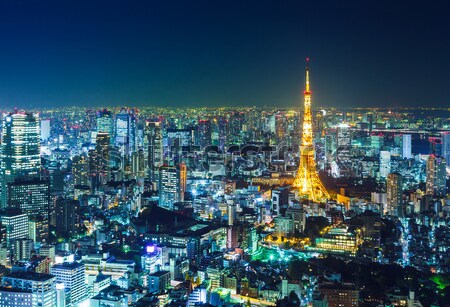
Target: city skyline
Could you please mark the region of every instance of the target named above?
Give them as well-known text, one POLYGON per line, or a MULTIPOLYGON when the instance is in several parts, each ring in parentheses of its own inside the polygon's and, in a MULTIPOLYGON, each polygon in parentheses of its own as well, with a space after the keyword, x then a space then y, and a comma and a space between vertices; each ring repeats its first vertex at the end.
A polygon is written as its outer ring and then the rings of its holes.
POLYGON ((303 62, 305 57, 311 57, 312 83, 321 90, 314 93, 315 105, 327 107, 390 107, 423 106, 446 107, 450 98, 447 91, 449 62, 446 56, 450 48, 447 38, 450 27, 444 13, 449 6, 443 2, 435 2, 432 7, 410 2, 406 4, 383 1, 372 4, 352 2, 345 6, 333 3, 253 1, 220 3, 207 1, 140 2, 126 3, 114 1, 79 2, 75 5, 52 1, 37 4, 18 2, 0 2, 0 24, 3 29, 0 36, 7 46, 0 51, 0 104, 9 107, 36 107, 126 105, 140 106, 203 107, 270 106, 295 107, 301 104, 303 62))

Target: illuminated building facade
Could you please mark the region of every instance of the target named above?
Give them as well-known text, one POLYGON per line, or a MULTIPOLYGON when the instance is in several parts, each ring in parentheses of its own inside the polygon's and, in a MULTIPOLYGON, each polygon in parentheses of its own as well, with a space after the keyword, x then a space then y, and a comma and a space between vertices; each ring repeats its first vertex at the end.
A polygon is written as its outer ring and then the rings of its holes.
POLYGON ((145 152, 146 164, 147 169, 148 177, 154 183, 158 182, 159 174, 159 169, 163 164, 163 147, 162 128, 160 122, 146 122, 145 133, 145 139, 144 137, 145 144, 144 148, 145 152))
POLYGON ((300 150, 300 161, 299 166, 293 185, 297 189, 300 196, 316 202, 323 201, 330 198, 318 175, 315 159, 315 151, 313 141, 311 106, 311 95, 309 77, 309 69, 307 66, 306 71, 306 88, 304 94, 304 111, 302 135, 300 150))
POLYGON ((30 295, 31 293, 31 303, 24 306, 41 307, 52 307, 56 306, 56 279, 53 275, 25 272, 27 273, 16 272, 2 278, 2 289, 9 289, 4 291, 0 297, 2 306, 21 306, 13 301, 9 302, 9 299, 12 299, 17 296, 10 293, 14 290, 19 291, 15 293, 21 293, 23 290, 24 302, 29 303, 30 295), (4 294, 8 291, 8 295, 4 294))
POLYGON ((49 216, 50 192, 50 185, 48 181, 43 181, 36 179, 35 180, 25 181, 17 181, 8 184, 8 208, 17 208, 28 214, 30 216, 37 216, 43 218, 48 224, 49 216))
POLYGON ((105 109, 103 109, 97 113, 97 131, 99 132, 108 133, 110 137, 111 136, 112 136, 114 132, 113 117, 111 112, 105 109))
POLYGON ((387 177, 387 182, 386 186, 387 186, 386 192, 387 196, 387 213, 391 215, 395 215, 400 217, 404 216, 403 204, 402 195, 403 191, 402 187, 403 183, 403 178, 401 174, 397 173, 390 173, 387 177))
POLYGON ((2 226, 6 227, 6 246, 9 247, 12 245, 14 240, 17 239, 28 238, 29 230, 28 217, 26 213, 23 213, 19 210, 12 209, 14 210, 8 210, 0 212, 0 219, 2 226))
POLYGON ((8 198, 7 184, 20 177, 34 178, 39 176, 41 168, 40 147, 40 127, 38 115, 24 112, 15 112, 17 113, 3 114, 1 152, 0 150, 2 186, 1 197, 2 207, 6 207, 8 198))
POLYGON ((176 166, 163 166, 160 168, 159 189, 159 206, 169 209, 173 209, 173 204, 177 202, 184 202, 184 193, 186 189, 186 171, 187 173, 186 165, 182 164, 176 166))
POLYGON ((361 231, 358 228, 354 231, 350 231, 348 227, 344 225, 340 225, 330 229, 329 231, 322 236, 315 239, 315 244, 318 251, 333 253, 348 253, 354 255, 362 241, 361 231))
POLYGON ((51 269, 51 274, 55 276, 58 283, 64 284, 64 288, 66 292, 66 306, 71 306, 75 307, 86 298, 85 271, 85 265, 81 263, 74 262, 70 263, 66 262, 66 263, 54 265, 51 269))
POLYGON ((426 165, 426 193, 429 195, 439 196, 441 197, 446 195, 446 161, 443 157, 439 157, 434 155, 430 155, 427 160, 426 165))

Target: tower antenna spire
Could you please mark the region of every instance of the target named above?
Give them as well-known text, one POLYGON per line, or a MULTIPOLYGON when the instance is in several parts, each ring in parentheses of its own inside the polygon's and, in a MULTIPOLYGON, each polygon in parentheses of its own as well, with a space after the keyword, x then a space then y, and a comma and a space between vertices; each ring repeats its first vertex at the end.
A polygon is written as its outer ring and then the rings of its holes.
POLYGON ((305 93, 310 93, 310 88, 309 71, 309 65, 310 59, 308 56, 306 59, 306 82, 305 93))

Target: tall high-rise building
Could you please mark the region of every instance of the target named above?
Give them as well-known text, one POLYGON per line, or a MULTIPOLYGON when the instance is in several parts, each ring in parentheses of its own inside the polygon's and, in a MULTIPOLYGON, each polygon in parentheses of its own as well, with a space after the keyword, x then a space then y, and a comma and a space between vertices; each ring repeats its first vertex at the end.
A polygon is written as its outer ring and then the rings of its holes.
POLYGON ((450 132, 445 132, 447 133, 442 133, 441 137, 442 143, 442 158, 443 156, 446 160, 447 166, 450 166, 450 132))
POLYGON ((96 135, 96 145, 95 149, 90 151, 89 156, 89 168, 91 180, 91 186, 94 190, 99 184, 105 184, 110 178, 110 137, 108 133, 101 132, 96 135))
POLYGON ((81 263, 74 262, 70 263, 66 262, 65 263, 59 264, 54 265, 51 269, 51 274, 56 277, 56 282, 64 284, 64 289, 66 293, 66 307, 75 307, 86 298, 85 271, 85 265, 81 263))
POLYGON ((109 110, 104 109, 97 112, 97 132, 99 132, 108 133, 110 137, 113 136, 114 131, 113 118, 112 114, 109 110))
POLYGON ((115 144, 123 149, 124 153, 128 154, 136 149, 136 118, 133 110, 122 109, 119 114, 116 115, 115 126, 115 144))
POLYGON ((46 141, 50 138, 51 134, 50 120, 49 119, 41 120, 40 125, 41 140, 46 141))
POLYGON ((187 147, 193 145, 193 130, 191 129, 167 129, 166 133, 167 137, 167 141, 169 148, 176 147, 187 147))
POLYGON ((68 238, 76 235, 79 228, 80 219, 79 212, 79 202, 76 200, 68 199, 61 197, 57 197, 55 206, 56 224, 56 234, 61 237, 68 238))
POLYGON ((0 221, 2 226, 6 227, 6 244, 7 248, 11 247, 15 239, 21 239, 28 238, 29 234, 29 228, 28 217, 26 213, 22 213, 19 209, 9 209, 7 210, 0 211, 0 221))
POLYGON ((7 207, 20 209, 30 217, 33 216, 38 216, 44 219, 48 224, 49 218, 50 192, 50 184, 48 181, 44 181, 37 179, 32 180, 19 180, 14 182, 8 183, 8 198, 7 207))
POLYGON ((389 151, 380 151, 380 159, 379 157, 380 163, 380 177, 385 178, 387 177, 391 170, 391 165, 390 160, 391 162, 391 156, 389 151))
POLYGON ((155 185, 158 181, 159 173, 159 169, 163 164, 163 142, 161 124, 160 122, 146 122, 144 143, 145 142, 144 152, 146 160, 146 167, 148 171, 148 177, 155 185))
POLYGON ((184 193, 186 189, 186 175, 187 171, 186 166, 187 165, 181 164, 177 166, 163 166, 160 168, 159 189, 159 206, 169 209, 173 209, 173 203, 180 202, 184 201, 184 193))
POLYGON ((427 160, 426 165, 426 194, 431 195, 442 197, 446 195, 446 162, 445 158, 433 155, 430 155, 427 160))
POLYGON ((5 307, 10 306, 52 307, 56 307, 56 279, 53 275, 25 272, 14 272, 7 276, 3 276, 1 285, 3 290, 0 290, 0 304, 5 307), (18 303, 20 301, 22 305, 18 303))
POLYGON ((412 152, 412 147, 411 134, 403 134, 402 137, 402 157, 410 160, 412 152))
POLYGON ((16 113, 3 114, 2 131, 3 130, 0 154, 1 168, 1 201, 2 207, 6 207, 8 198, 8 193, 7 184, 20 177, 25 177, 29 178, 38 177, 41 169, 40 146, 40 128, 38 115, 24 112, 14 112, 16 113))
POLYGON ((212 144, 212 128, 211 121, 209 120, 199 120, 198 123, 196 139, 196 145, 200 146, 201 151, 202 150, 206 147, 212 144))
POLYGON ((12 258, 16 261, 25 260, 29 260, 31 257, 32 252, 34 249, 34 241, 31 239, 16 239, 14 241, 12 258))
POLYGON ((300 150, 300 161, 299 166, 293 185, 298 191, 300 195, 314 201, 324 201, 330 197, 320 179, 316 168, 315 155, 315 150, 313 140, 311 105, 311 95, 309 77, 309 68, 307 65, 306 70, 306 86, 304 94, 304 113, 302 131, 302 136, 300 150))
POLYGON ((90 185, 89 161, 89 160, 86 155, 82 154, 84 155, 78 155, 73 157, 72 160, 72 170, 73 182, 75 186, 79 185, 83 185, 86 186, 90 185))
POLYGON ((402 184, 403 186, 403 178, 401 174, 397 173, 390 173, 387 177, 386 189, 387 205, 387 213, 391 215, 402 217, 404 216, 403 203, 402 199, 403 189, 402 184))

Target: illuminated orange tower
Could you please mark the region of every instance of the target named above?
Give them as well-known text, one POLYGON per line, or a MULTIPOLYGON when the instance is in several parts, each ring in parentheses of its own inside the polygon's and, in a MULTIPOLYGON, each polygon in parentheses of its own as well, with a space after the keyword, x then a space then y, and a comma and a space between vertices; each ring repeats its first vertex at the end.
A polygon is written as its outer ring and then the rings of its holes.
POLYGON ((309 77, 309 58, 306 59, 307 64, 306 69, 306 87, 304 93, 304 113, 302 129, 302 136, 300 148, 300 161, 299 166, 293 185, 297 190, 299 196, 317 202, 323 202, 330 198, 329 194, 326 190, 320 179, 316 168, 315 155, 315 150, 313 142, 312 120, 311 107, 311 95, 309 77))

